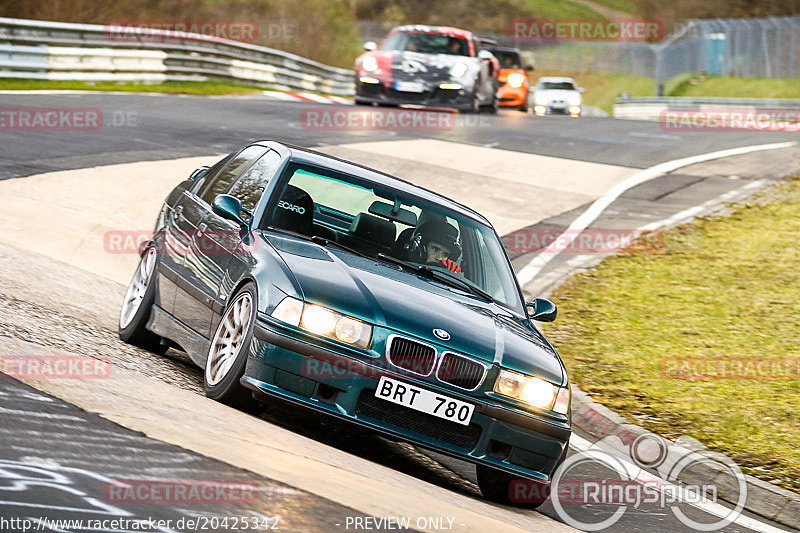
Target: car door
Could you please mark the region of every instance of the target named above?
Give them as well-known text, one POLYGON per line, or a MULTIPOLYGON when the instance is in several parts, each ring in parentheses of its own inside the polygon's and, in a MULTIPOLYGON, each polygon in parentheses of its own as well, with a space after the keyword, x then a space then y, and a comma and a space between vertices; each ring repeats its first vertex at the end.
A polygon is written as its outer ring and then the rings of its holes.
POLYGON ((219 273, 215 271, 218 263, 210 261, 207 257, 216 253, 213 249, 208 249, 209 244, 206 235, 205 220, 211 212, 211 201, 219 194, 225 193, 240 173, 268 149, 264 147, 255 145, 244 149, 230 159, 221 171, 204 183, 199 194, 192 191, 186 191, 176 207, 176 221, 177 233, 181 238, 184 249, 182 260, 177 269, 176 291, 173 316, 197 333, 208 337, 212 314, 212 305, 215 300, 217 288, 214 284, 214 279, 219 279, 219 273))
MULTIPOLYGON (((208 284, 205 290, 216 293, 212 304, 213 313, 209 332, 210 336, 220 319, 226 303, 226 298, 241 278, 252 266, 251 246, 258 245, 252 233, 246 229, 240 228, 238 224, 217 215, 211 211, 201 225, 205 232, 203 241, 206 252, 201 257, 206 264, 204 270, 207 275, 201 281, 208 284)), ((247 221, 256 207, 269 183, 273 179, 281 165, 283 159, 275 150, 269 150, 249 167, 241 173, 227 192, 241 201, 243 209, 242 217, 247 221)))
POLYGON ((186 191, 195 192, 201 188, 205 181, 213 178, 227 163, 230 156, 226 156, 214 165, 202 172, 195 171, 190 178, 180 184, 170 196, 166 203, 160 230, 158 234, 154 236, 161 256, 157 266, 158 278, 157 288, 158 292, 157 304, 165 311, 171 315, 174 311, 174 305, 177 289, 176 280, 183 261, 183 256, 188 248, 191 235, 184 234, 180 223, 185 201, 184 196, 186 191))

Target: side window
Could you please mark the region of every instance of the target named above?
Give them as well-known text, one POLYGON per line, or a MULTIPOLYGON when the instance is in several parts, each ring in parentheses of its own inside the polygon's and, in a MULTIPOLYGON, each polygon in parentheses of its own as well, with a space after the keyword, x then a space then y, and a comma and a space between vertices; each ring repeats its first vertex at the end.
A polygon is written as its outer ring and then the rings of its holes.
POLYGON ((277 152, 270 150, 259 159, 247 170, 240 176, 231 188, 229 194, 239 199, 242 203, 242 208, 252 211, 263 193, 268 183, 275 175, 281 163, 281 157, 277 152))
POLYGON ((206 202, 210 204, 217 195, 226 193, 235 179, 242 170, 269 149, 261 146, 251 146, 246 148, 233 157, 224 169, 215 177, 210 182, 201 197, 206 202))
POLYGON ((228 155, 212 166, 201 176, 196 179, 196 183, 192 185, 191 192, 195 193, 199 193, 199 192, 205 184, 205 182, 213 178, 227 163, 232 156, 228 155))

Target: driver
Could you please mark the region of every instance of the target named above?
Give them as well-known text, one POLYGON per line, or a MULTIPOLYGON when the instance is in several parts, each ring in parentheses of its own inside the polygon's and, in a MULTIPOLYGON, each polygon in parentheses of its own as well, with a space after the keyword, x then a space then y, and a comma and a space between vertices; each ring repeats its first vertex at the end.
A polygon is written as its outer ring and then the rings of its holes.
POLYGON ((410 244, 409 255, 410 260, 437 266, 442 266, 455 273, 459 273, 462 269, 456 262, 461 254, 461 249, 458 243, 459 232, 455 227, 443 220, 431 220, 421 225, 417 230, 415 235, 410 244))

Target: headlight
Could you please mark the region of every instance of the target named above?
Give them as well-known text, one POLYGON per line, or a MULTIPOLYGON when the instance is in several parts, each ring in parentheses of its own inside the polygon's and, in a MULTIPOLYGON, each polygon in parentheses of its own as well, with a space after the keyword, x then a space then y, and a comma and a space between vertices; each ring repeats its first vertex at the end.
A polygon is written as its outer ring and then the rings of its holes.
POLYGON ((299 327, 317 335, 328 337, 362 348, 367 349, 370 345, 372 333, 372 326, 366 323, 339 313, 318 305, 306 304, 292 297, 286 297, 276 307, 271 316, 286 323, 299 327))
POLYGON ((378 70, 379 66, 377 60, 372 55, 366 55, 362 60, 361 66, 365 71, 369 72, 373 72, 378 70))
POLYGON ((578 94, 572 94, 568 96, 567 100, 569 105, 572 106, 579 106, 581 103, 581 96, 578 94))
POLYGON ((534 93, 534 101, 536 105, 546 106, 548 103, 548 99, 546 95, 542 93, 534 93))
POLYGON ((454 78, 459 78, 465 75, 467 71, 467 64, 459 62, 453 65, 450 70, 450 76, 454 78))
POLYGON ((534 407, 551 410, 564 414, 569 411, 570 399, 570 392, 568 388, 560 388, 543 379, 505 370, 501 370, 494 386, 494 392, 506 396, 520 400, 534 407))
POLYGON ((513 73, 508 75, 507 82, 510 87, 518 88, 522 86, 524 82, 525 78, 522 74, 517 73, 513 73))

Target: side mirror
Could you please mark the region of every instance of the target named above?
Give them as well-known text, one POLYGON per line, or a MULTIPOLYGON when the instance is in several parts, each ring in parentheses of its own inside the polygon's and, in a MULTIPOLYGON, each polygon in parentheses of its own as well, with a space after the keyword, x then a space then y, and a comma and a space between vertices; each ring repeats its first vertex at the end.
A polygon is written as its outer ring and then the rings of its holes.
POLYGON ((478 58, 482 60, 491 60, 494 56, 489 51, 485 50, 480 50, 478 53, 478 58))
POLYGON ((232 196, 225 194, 216 196, 212 203, 212 211, 217 215, 227 220, 230 220, 237 223, 242 227, 247 227, 248 223, 241 217, 242 207, 240 200, 232 196))
POLYGON ((203 175, 210 167, 208 166, 201 166, 194 170, 190 175, 188 179, 191 180, 195 180, 203 175))
POLYGON ((526 303, 526 308, 528 311, 530 319, 542 322, 553 322, 557 316, 557 307, 550 299, 538 298, 531 303, 526 303))
POLYGON ((377 49, 377 45, 376 42, 372 41, 366 41, 363 46, 364 50, 369 51, 373 51, 377 49))
POLYGON ((585 91, 586 90, 582 87, 579 87, 578 90, 580 93, 584 93, 585 91))
POLYGON ((529 65, 525 65, 524 70, 527 72, 532 72, 534 69, 534 67, 535 66, 527 64, 529 65))

